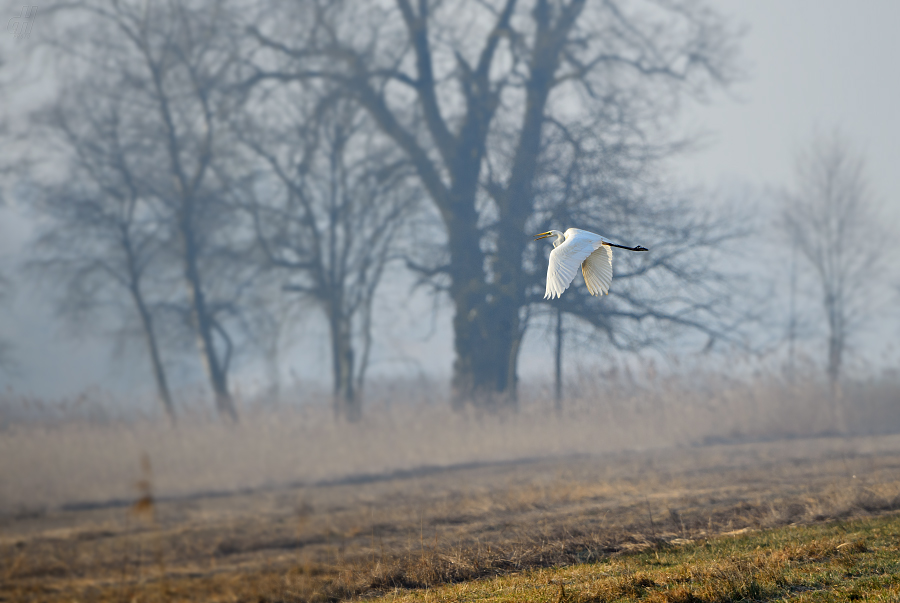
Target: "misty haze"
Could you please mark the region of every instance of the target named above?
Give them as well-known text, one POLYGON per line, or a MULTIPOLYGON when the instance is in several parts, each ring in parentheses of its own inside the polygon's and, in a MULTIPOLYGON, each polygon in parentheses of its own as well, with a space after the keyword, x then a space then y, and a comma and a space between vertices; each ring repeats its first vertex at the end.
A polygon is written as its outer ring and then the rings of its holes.
POLYGON ((827 600, 898 598, 900 559, 890 543, 900 531, 900 187, 897 65, 896 3, 532 0, 83 1, 34 6, 0 2, 0 596, 0 601, 332 601, 363 598, 532 601, 769 601, 817 591, 827 600))

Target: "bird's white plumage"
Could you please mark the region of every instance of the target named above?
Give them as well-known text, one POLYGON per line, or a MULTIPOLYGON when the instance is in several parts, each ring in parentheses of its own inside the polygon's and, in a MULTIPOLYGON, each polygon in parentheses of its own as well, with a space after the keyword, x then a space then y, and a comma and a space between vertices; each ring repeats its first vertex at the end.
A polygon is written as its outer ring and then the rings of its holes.
POLYGON ((585 282, 591 295, 599 295, 608 294, 613 274, 612 267, 612 248, 607 245, 601 245, 582 263, 582 270, 585 282))
POLYGON ((565 240, 553 249, 550 255, 545 295, 545 300, 561 296, 575 278, 579 267, 583 267, 583 272, 591 294, 607 293, 612 278, 611 249, 603 245, 604 239, 599 235, 571 227, 564 234, 565 240), (596 254, 596 258, 588 260, 596 254))

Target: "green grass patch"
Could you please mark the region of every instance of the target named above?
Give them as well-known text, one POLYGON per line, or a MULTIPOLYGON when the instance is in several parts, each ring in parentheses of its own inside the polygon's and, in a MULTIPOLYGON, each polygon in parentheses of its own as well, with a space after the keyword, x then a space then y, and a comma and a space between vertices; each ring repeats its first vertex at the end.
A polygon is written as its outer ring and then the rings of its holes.
POLYGON ((888 601, 900 603, 900 516, 893 516, 817 525, 798 526, 726 536, 676 545, 662 545, 636 553, 614 555, 599 562, 533 570, 486 579, 439 586, 432 589, 397 590, 384 598, 393 601, 474 601, 573 603, 632 601, 684 603, 754 601, 888 601))

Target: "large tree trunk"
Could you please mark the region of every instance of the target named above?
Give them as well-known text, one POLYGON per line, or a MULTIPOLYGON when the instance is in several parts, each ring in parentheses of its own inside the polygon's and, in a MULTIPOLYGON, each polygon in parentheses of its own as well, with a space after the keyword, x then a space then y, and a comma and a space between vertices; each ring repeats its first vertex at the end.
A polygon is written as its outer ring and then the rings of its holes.
POLYGON ((213 321, 206 303, 197 261, 197 254, 192 225, 186 215, 181 215, 179 228, 181 237, 185 277, 192 318, 197 334, 197 343, 215 398, 216 409, 220 415, 224 414, 234 421, 237 421, 237 413, 227 385, 227 375, 216 351, 213 335, 213 321))
POLYGON ((333 313, 329 318, 329 326, 331 343, 333 382, 333 402, 335 417, 353 422, 361 419, 361 408, 354 382, 354 354, 350 321, 345 317, 333 313))
POLYGON ((490 289, 485 287, 473 287, 473 280, 461 283, 455 279, 450 289, 456 309, 453 322, 455 355, 453 378, 453 402, 456 409, 468 402, 480 407, 516 406, 515 374, 515 361, 518 351, 518 306, 510 304, 506 298, 489 293, 490 289), (485 297, 492 298, 489 302, 485 297))
MULTIPOLYGON (((457 191, 456 211, 447 223, 450 249, 450 293, 455 309, 453 322, 455 355, 452 383, 454 408, 460 408, 468 403, 485 408, 496 408, 515 405, 515 361, 518 351, 520 305, 515 287, 504 286, 505 281, 487 282, 485 271, 485 254, 481 248, 482 233, 477 226, 478 218, 475 208, 475 186, 478 166, 474 165, 468 185, 457 191)), ((466 179, 457 175, 457 182, 466 179)))

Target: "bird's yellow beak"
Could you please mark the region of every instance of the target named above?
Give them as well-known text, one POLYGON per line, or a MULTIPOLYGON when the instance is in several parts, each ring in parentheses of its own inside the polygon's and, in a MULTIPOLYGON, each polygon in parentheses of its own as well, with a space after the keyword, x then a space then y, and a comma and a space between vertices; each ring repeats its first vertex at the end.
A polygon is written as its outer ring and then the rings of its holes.
POLYGON ((536 235, 534 240, 539 240, 552 236, 552 232, 546 232, 544 233, 540 233, 536 235))

